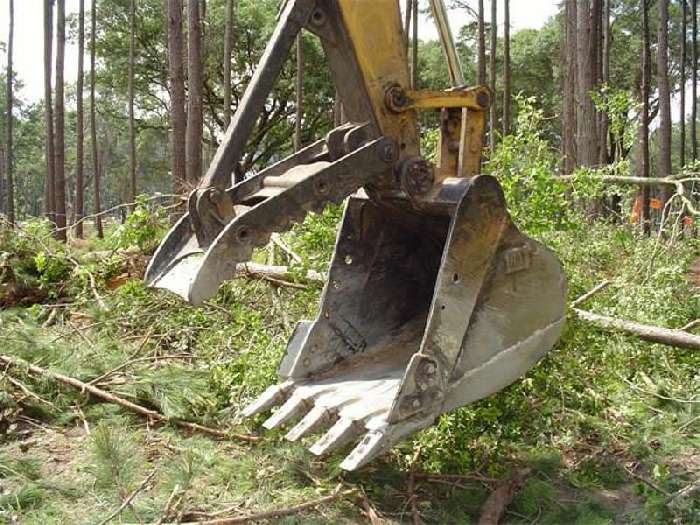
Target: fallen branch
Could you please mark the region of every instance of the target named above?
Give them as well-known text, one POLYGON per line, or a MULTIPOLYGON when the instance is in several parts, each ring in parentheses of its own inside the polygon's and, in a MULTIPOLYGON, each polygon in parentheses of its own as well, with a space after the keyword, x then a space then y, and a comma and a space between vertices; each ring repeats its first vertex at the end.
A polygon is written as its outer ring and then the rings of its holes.
POLYGON ((413 525, 421 525, 421 519, 417 504, 417 497, 415 493, 415 465, 419 458, 421 452, 421 448, 419 445, 415 451, 410 465, 410 469, 408 490, 409 502, 411 507, 412 519, 413 525))
POLYGON ((273 233, 271 237, 272 243, 276 245, 286 253, 291 259, 297 263, 301 263, 302 261, 301 257, 297 254, 284 242, 279 234, 273 233))
POLYGON ((414 476, 417 479, 429 481, 477 481, 483 483, 493 483, 498 481, 497 479, 477 474, 465 475, 443 474, 421 473, 415 473, 414 476))
MULTIPOLYGON (((590 178, 596 181, 628 185, 647 186, 669 185, 677 188, 675 193, 685 205, 689 212, 693 215, 700 216, 700 210, 697 209, 686 194, 685 183, 700 182, 700 178, 694 177, 683 178, 667 177, 643 177, 623 176, 601 175, 590 178)), ((580 178, 573 175, 563 175, 556 178, 558 180, 570 181, 574 182, 580 178)))
POLYGON ((593 296, 610 285, 613 282, 609 280, 605 280, 597 285, 589 291, 582 295, 571 303, 571 307, 574 308, 579 306, 584 303, 593 296))
POLYGON ((696 320, 690 322, 680 328, 679 329, 679 330, 684 331, 689 331, 699 326, 700 326, 700 319, 696 319, 696 320))
MULTIPOLYGON (((88 220, 104 216, 121 209, 127 209, 135 207, 138 203, 136 202, 131 202, 117 205, 101 212, 85 216, 71 224, 61 228, 55 228, 51 231, 56 232, 71 230, 75 226, 88 220)), ((160 200, 180 199, 182 203, 186 202, 185 196, 178 194, 156 194, 141 201, 144 203, 160 200)))
POLYGON ((626 472, 632 477, 643 483, 661 494, 669 498, 671 494, 650 480, 643 476, 636 473, 628 468, 625 467, 626 472))
POLYGON ((160 518, 156 523, 156 525, 161 525, 165 519, 167 519, 170 513, 176 498, 181 492, 180 485, 176 484, 167 501, 164 507, 160 518))
POLYGON ((104 525, 119 515, 147 485, 154 476, 156 474, 156 470, 153 470, 141 483, 122 503, 117 509, 106 518, 97 525, 104 525))
MULTIPOLYGON (((292 274, 287 266, 281 266, 265 265, 249 262, 238 266, 237 271, 238 276, 263 278, 275 282, 280 285, 300 288, 304 285, 294 282, 290 282, 291 279, 299 278, 300 277, 292 274)), ((323 273, 312 270, 308 270, 305 275, 299 276, 304 280, 308 282, 324 282, 326 277, 323 273)))
POLYGON ((10 368, 23 368, 33 373, 62 383, 110 403, 118 405, 130 411, 145 417, 150 420, 170 423, 176 426, 218 437, 236 439, 249 442, 254 442, 260 440, 256 436, 233 434, 194 423, 170 418, 158 412, 133 403, 94 386, 71 377, 58 373, 46 370, 21 359, 8 356, 0 355, 0 362, 4 363, 10 368))
POLYGON ((497 525, 512 501, 516 493, 523 484, 531 469, 526 468, 518 471, 510 478, 501 483, 489 496, 481 508, 481 514, 478 525, 497 525))
POLYGON ((365 493, 363 492, 360 497, 360 504, 365 514, 369 520, 371 525, 383 525, 383 520, 379 516, 377 512, 372 505, 365 493))
POLYGON ((667 497, 667 504, 672 503, 676 500, 685 498, 692 495, 696 492, 700 491, 700 480, 697 480, 667 497))
POLYGON ((134 364, 141 362, 154 362, 166 360, 189 359, 195 357, 191 354, 173 354, 171 355, 143 357, 129 360, 103 374, 92 380, 87 384, 92 385, 96 385, 113 375, 134 364))
POLYGON ((346 490, 341 492, 338 487, 331 495, 309 502, 287 508, 244 516, 182 523, 181 525, 231 525, 244 524, 285 517, 301 513, 327 503, 357 494, 357 489, 346 490))
POLYGON ((618 331, 634 335, 644 340, 665 345, 696 350, 700 350, 700 336, 695 335, 681 330, 664 328, 606 316, 583 310, 572 308, 577 317, 591 323, 600 328, 607 330, 618 331))
POLYGON ((18 388, 28 397, 34 399, 39 402, 55 408, 54 404, 42 398, 31 390, 18 380, 8 375, 6 377, 11 384, 18 388))

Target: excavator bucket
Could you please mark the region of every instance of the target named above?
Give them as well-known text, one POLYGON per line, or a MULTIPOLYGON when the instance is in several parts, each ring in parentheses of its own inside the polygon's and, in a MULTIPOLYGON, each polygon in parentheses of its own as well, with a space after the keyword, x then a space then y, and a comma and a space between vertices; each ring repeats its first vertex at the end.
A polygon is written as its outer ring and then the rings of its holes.
POLYGON ((237 266, 249 260, 255 247, 267 244, 271 233, 284 231, 311 211, 319 211, 330 202, 347 202, 316 320, 297 323, 279 368, 280 383, 270 387, 243 410, 246 417, 269 412, 264 428, 286 427, 289 441, 318 434, 310 450, 319 456, 340 447, 353 446, 341 467, 356 470, 412 433, 432 424, 438 416, 499 391, 526 373, 557 341, 565 320, 565 278, 559 261, 549 249, 520 232, 510 218, 501 186, 495 178, 477 174, 490 92, 483 88, 428 92, 409 90, 405 44, 396 0, 288 0, 267 51, 205 179, 189 198, 188 211, 166 237, 150 263, 145 279, 152 286, 166 288, 197 304, 214 295, 221 282, 234 276, 237 266), (278 55, 288 51, 301 26, 320 36, 349 120, 319 141, 239 183, 227 186, 233 166, 238 162, 258 111, 284 61, 278 55), (419 109, 439 110, 441 133, 435 165, 421 158, 415 113, 419 109))

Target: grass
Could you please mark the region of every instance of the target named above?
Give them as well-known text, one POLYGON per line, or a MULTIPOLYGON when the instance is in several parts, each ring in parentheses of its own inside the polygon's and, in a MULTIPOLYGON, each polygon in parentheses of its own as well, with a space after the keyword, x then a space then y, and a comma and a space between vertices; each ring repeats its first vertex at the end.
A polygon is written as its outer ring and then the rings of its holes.
MULTIPOLYGON (((556 348, 526 376, 497 395, 445 415, 433 426, 355 474, 339 472, 340 453, 323 462, 298 445, 285 442, 280 432, 266 433, 263 441, 253 444, 210 439, 161 425, 155 427, 113 405, 101 404, 75 391, 20 373, 18 379, 52 406, 27 397, 3 375, 0 380, 0 523, 97 523, 155 470, 153 480, 120 515, 122 522, 156 522, 175 490, 174 515, 234 508, 237 515, 279 508, 328 495, 339 482, 359 488, 381 515, 396 522, 411 521, 407 497, 407 472, 416 447, 421 447, 417 471, 504 477, 517 467, 528 466, 533 470, 508 511, 506 523, 574 524, 650 523, 700 523, 700 501, 697 494, 675 501, 668 497, 695 481, 700 474, 700 356, 692 352, 645 343, 628 336, 603 332, 572 318, 556 348)), ((301 290, 275 289, 265 282, 239 279, 225 285, 211 304, 195 308, 133 280, 114 290, 99 289, 109 309, 101 311, 89 291, 78 291, 47 327, 49 309, 39 306, 0 311, 0 336, 4 352, 88 381, 137 356, 187 355, 185 359, 134 363, 102 386, 121 396, 175 417, 246 432, 257 432, 255 422, 240 422, 240 407, 275 380, 275 370, 295 321, 314 316, 320 285, 301 290)), ((599 224, 566 232, 543 232, 540 237, 560 255, 569 277, 570 300, 607 278, 614 283, 584 305, 593 311, 674 328, 700 316, 700 299, 684 275, 700 249, 696 240, 687 240, 670 245, 639 237, 622 226, 599 224)), ((415 492, 424 523, 472 524, 494 484, 468 480, 458 483, 420 481, 415 492)), ((300 267, 323 269, 339 210, 332 209, 296 228, 286 239, 305 259, 300 267)), ((367 521, 355 499, 345 499, 279 522, 284 523, 354 523, 367 521)), ((110 269, 93 268, 103 284, 120 267, 110 259, 110 269)))

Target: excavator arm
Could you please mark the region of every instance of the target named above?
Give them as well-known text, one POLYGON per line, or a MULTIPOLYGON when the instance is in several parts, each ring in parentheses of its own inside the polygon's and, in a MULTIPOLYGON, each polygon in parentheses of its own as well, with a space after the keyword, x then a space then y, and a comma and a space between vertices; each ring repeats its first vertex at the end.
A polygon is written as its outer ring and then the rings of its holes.
POLYGON ((243 411, 249 417, 281 405, 263 425, 268 428, 295 423, 286 435, 291 441, 330 427, 310 449, 318 455, 360 440, 341 466, 353 471, 413 432, 430 425, 437 416, 500 390, 524 374, 557 341, 564 322, 565 278, 555 254, 519 231, 510 219, 501 187, 493 177, 478 175, 490 93, 486 87, 465 88, 441 0, 430 0, 454 87, 443 91, 419 91, 410 86, 406 44, 397 0, 287 0, 279 15, 278 24, 208 172, 188 199, 188 210, 164 240, 148 266, 146 278, 149 285, 168 289, 197 305, 215 294, 221 283, 234 276, 237 265, 250 260, 253 248, 266 245, 272 233, 284 231, 311 211, 317 212, 330 203, 347 202, 317 319, 297 324, 279 369, 280 383, 269 388, 243 411), (317 142, 233 186, 230 178, 294 41, 302 28, 319 36, 348 121, 317 142), (439 111, 440 136, 435 164, 421 157, 417 111, 439 111))

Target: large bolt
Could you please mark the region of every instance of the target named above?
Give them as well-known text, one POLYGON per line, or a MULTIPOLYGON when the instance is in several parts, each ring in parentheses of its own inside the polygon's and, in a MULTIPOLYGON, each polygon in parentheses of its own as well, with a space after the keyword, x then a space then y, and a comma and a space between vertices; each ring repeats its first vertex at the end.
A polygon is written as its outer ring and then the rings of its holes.
POLYGON ((382 160, 387 163, 395 163, 398 159, 398 149, 396 145, 392 140, 385 138, 379 146, 379 155, 382 160))
POLYGON ((404 90, 398 85, 394 85, 389 88, 386 92, 385 97, 385 103, 389 110, 396 112, 400 112, 407 105, 409 101, 406 95, 404 90))
POLYGON ((401 172, 401 181, 403 189, 410 195, 415 196, 421 196, 427 194, 433 186, 434 182, 434 176, 432 166, 425 160, 421 158, 414 158, 408 160, 403 164, 401 172))

